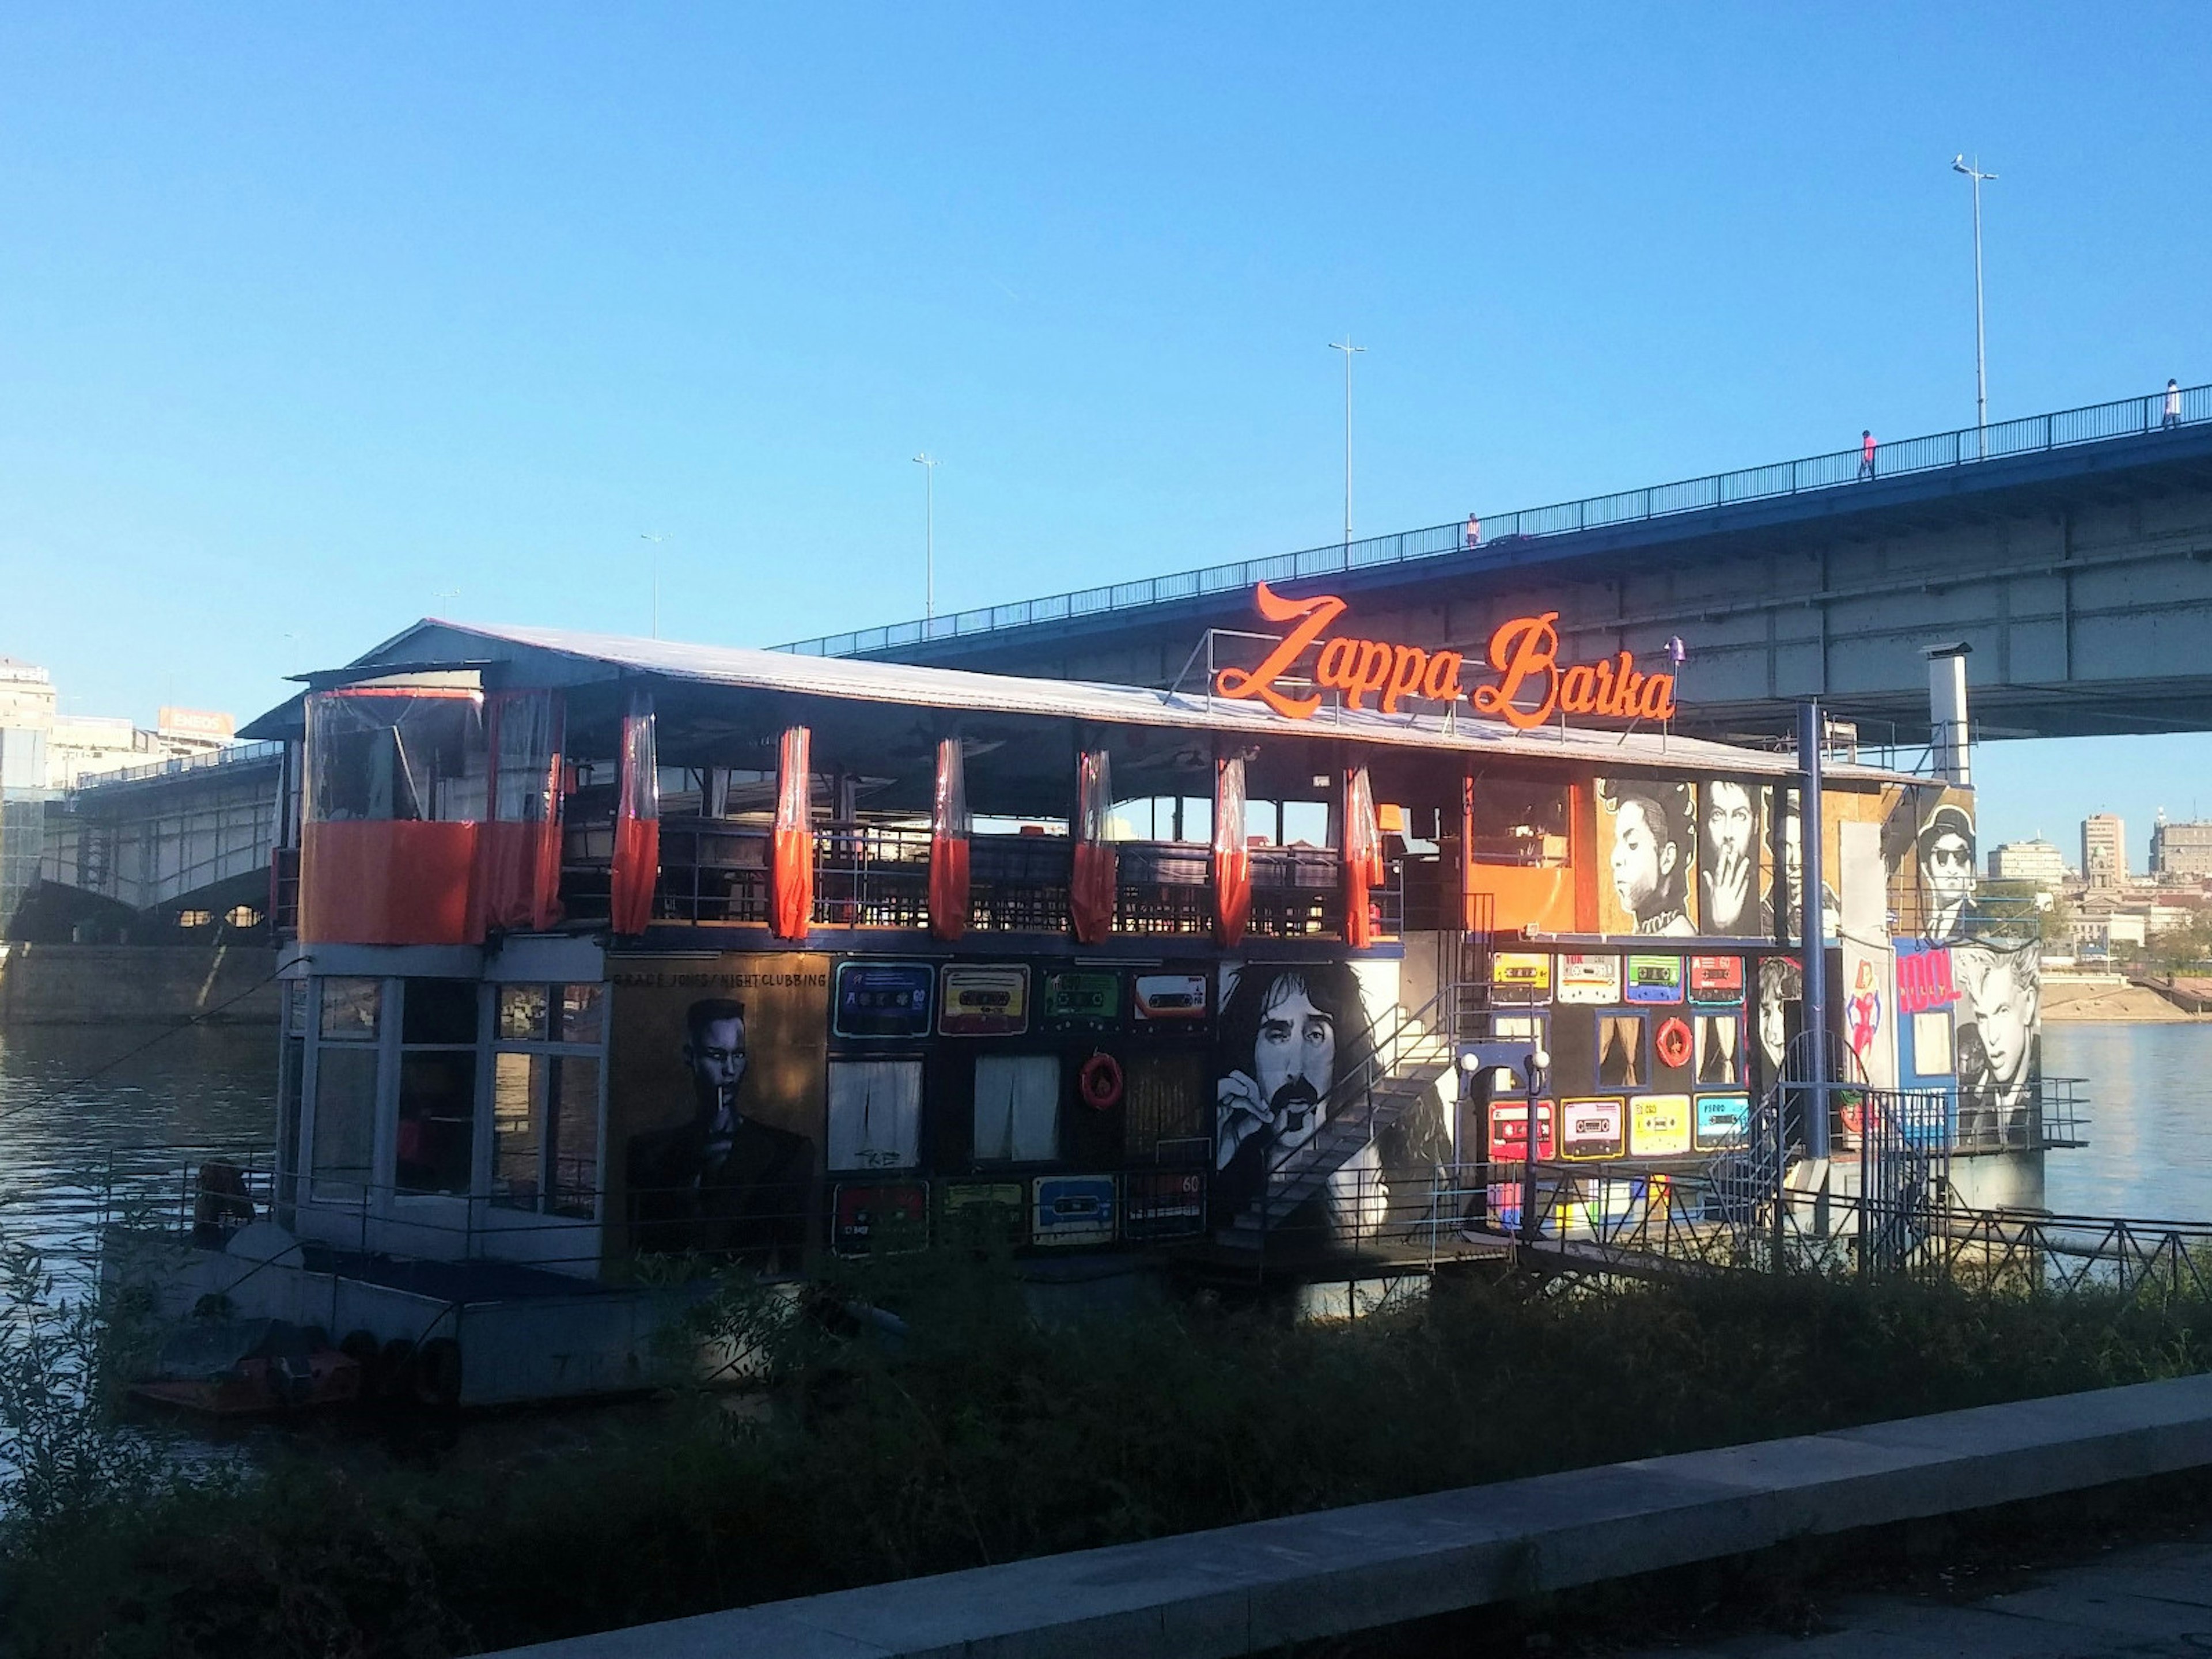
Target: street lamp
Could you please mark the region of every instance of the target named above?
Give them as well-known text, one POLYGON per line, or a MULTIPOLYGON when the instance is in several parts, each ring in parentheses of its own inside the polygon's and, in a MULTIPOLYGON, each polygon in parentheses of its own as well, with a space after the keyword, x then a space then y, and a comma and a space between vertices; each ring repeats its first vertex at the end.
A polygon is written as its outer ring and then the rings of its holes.
POLYGON ((1954 156, 1953 170, 1969 178, 1972 183, 1977 333, 1977 369, 1978 455, 1986 459, 1986 392, 1982 242, 1979 204, 1980 185, 1986 180, 1995 180, 1998 175, 1978 169, 1978 157, 1971 165, 1961 154, 1954 156))
POLYGON ((926 624, 933 620, 933 474, 939 460, 928 457, 925 452, 914 456, 913 460, 925 468, 926 495, 925 635, 928 631, 926 624))
POLYGON ((640 538, 653 544, 652 598, 652 638, 658 640, 660 608, 660 546, 665 538, 661 534, 641 532, 640 538))
POLYGON ((1347 550, 1352 538, 1352 357, 1367 349, 1352 344, 1348 333, 1345 343, 1329 343, 1329 348, 1343 353, 1345 376, 1345 514, 1344 541, 1347 550))

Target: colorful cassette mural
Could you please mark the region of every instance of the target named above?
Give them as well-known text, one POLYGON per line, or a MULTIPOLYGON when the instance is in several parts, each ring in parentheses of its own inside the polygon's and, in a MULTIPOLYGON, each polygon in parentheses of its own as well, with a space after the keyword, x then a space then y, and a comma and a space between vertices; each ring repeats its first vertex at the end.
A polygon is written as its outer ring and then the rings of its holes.
POLYGON ((1600 931, 1608 934, 1694 935, 1698 931, 1694 913, 1698 888, 1695 792, 1689 783, 1673 780, 1617 778, 1598 780, 1595 789, 1601 872, 1598 913, 1600 931))
POLYGON ((649 1253, 695 1251, 775 1267, 796 1267, 811 1235, 817 1173, 823 1132, 831 963, 824 955, 731 953, 714 957, 624 958, 613 970, 608 1139, 617 1153, 611 1174, 610 1213, 624 1218, 630 1248, 649 1253))
POLYGON ((1217 1033, 1214 1200, 1218 1215, 1319 1242, 1373 1237, 1408 1206, 1426 1207, 1433 1169, 1451 1160, 1447 1102, 1431 1087, 1412 1097, 1376 1097, 1374 1015, 1395 1000, 1395 963, 1334 962, 1224 965, 1217 1033))

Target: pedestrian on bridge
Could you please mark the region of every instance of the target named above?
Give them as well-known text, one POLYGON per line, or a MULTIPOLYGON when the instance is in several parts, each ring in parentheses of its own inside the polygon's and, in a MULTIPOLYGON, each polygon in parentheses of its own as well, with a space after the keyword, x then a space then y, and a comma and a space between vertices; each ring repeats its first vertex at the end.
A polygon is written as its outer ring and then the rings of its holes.
POLYGON ((2181 412, 2181 397, 2177 380, 2170 377, 2166 389, 2162 428, 2171 429, 2179 426, 2181 412))
POLYGON ((1861 453, 1862 459, 1857 477, 1861 481, 1870 481, 1875 477, 1875 456, 1877 445, 1870 429, 1863 429, 1861 453))
POLYGON ((1464 546, 1468 549, 1474 549, 1478 545, 1480 537, 1480 520, 1472 509, 1467 518, 1464 532, 1464 546))

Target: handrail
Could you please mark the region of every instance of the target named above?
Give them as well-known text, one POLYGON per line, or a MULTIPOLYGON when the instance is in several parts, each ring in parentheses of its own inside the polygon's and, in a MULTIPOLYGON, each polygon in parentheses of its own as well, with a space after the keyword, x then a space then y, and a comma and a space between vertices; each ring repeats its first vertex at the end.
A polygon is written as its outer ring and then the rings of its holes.
POLYGON ((64 793, 72 797, 91 789, 232 765, 255 763, 281 758, 285 746, 281 739, 232 744, 212 750, 171 757, 167 760, 80 775, 64 793))
MULTIPOLYGON (((860 656, 915 645, 1247 589, 1260 580, 1278 582, 1464 553, 1516 551, 1531 540, 1757 501, 1854 486, 1863 479, 1862 449, 1849 449, 1541 507, 1478 516, 1476 538, 1469 541, 1465 520, 1317 547, 796 641, 770 648, 795 654, 834 657, 860 656)), ((2165 425, 2166 392, 1876 444, 1870 477, 1880 479, 2155 432, 2165 425)), ((2175 427, 2212 421, 2212 384, 2181 391, 2175 427)))

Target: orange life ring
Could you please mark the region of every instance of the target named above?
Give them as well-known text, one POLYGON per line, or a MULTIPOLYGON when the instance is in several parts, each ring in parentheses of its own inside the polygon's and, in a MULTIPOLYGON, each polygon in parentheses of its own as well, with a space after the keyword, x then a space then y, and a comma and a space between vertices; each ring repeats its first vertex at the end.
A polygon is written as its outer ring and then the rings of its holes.
POLYGON ((1691 1032, 1686 1023, 1680 1017, 1668 1017, 1659 1027, 1654 1040, 1655 1051, 1662 1063, 1672 1068, 1679 1068, 1689 1061, 1692 1053, 1691 1032))
POLYGON ((1095 1109, 1103 1111, 1118 1104, 1123 1097, 1125 1081, 1121 1067, 1113 1055, 1097 1051, 1085 1062, 1079 1072, 1079 1089, 1085 1103, 1095 1109))

